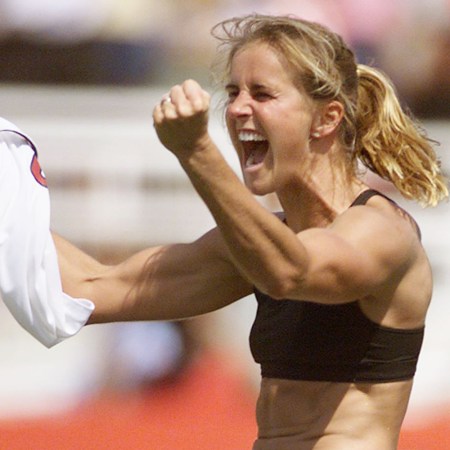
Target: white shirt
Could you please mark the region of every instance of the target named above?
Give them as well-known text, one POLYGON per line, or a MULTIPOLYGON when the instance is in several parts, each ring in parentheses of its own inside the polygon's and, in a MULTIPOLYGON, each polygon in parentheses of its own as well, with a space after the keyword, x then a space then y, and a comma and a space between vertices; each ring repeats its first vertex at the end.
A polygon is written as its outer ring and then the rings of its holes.
POLYGON ((56 251, 50 231, 50 201, 45 176, 41 170, 37 158, 37 151, 31 140, 12 124, 0 117, 0 296, 11 313, 19 324, 43 344, 50 347, 75 334, 84 326, 94 309, 94 303, 85 299, 74 299, 63 292, 56 251))

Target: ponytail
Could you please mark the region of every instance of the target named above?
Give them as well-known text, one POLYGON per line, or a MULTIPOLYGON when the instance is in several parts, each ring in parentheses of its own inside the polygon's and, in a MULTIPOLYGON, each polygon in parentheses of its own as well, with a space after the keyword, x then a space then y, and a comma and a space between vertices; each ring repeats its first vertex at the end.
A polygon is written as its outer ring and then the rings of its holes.
POLYGON ((224 21, 213 28, 213 35, 218 38, 224 51, 225 69, 228 76, 232 59, 238 50, 252 42, 261 41, 275 47, 277 51, 284 55, 305 90, 312 99, 319 101, 337 100, 344 106, 345 112, 338 138, 344 152, 346 167, 352 176, 359 161, 381 177, 393 183, 405 198, 416 200, 424 206, 435 205, 448 196, 447 182, 441 171, 439 162, 428 138, 415 122, 402 110, 392 85, 386 76, 376 70, 364 65, 357 66, 352 52, 338 35, 320 25, 291 17, 250 15, 224 21))
POLYGON ((384 179, 392 182, 404 197, 415 200, 424 206, 433 206, 448 196, 447 181, 440 168, 440 163, 424 131, 402 110, 394 89, 388 78, 379 71, 364 65, 358 65, 358 74, 359 80, 356 124, 355 155, 364 165, 384 179))

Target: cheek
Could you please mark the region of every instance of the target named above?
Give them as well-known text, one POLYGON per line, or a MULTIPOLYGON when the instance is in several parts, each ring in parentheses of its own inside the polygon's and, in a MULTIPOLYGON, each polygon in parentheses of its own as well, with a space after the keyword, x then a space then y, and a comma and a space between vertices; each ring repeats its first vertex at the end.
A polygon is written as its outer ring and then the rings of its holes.
POLYGON ((285 145, 289 147, 293 145, 302 147, 308 143, 310 134, 311 122, 309 117, 307 117, 303 114, 281 114, 277 116, 277 122, 279 133, 277 133, 277 138, 279 145, 285 145))
POLYGON ((241 156, 242 154, 240 141, 238 139, 237 133, 235 132, 233 127, 228 126, 228 122, 227 124, 228 134, 234 149, 239 158, 239 161, 241 161, 241 156))
POLYGON ((236 127, 235 122, 232 117, 229 113, 225 112, 225 113, 224 117, 227 130, 229 135, 233 142, 233 144, 236 138, 237 138, 236 133, 236 127))

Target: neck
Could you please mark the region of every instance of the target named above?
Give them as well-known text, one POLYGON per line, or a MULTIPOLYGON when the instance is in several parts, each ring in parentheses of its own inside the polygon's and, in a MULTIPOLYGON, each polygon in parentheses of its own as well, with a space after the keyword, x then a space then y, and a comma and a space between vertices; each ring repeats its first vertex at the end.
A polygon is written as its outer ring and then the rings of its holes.
POLYGON ((286 220, 290 228, 297 232, 314 227, 328 227, 338 215, 342 214, 351 204, 354 200, 367 186, 355 176, 351 176, 343 171, 335 171, 317 172, 313 175, 292 181, 289 186, 285 186, 278 194, 279 200, 285 214, 286 220))

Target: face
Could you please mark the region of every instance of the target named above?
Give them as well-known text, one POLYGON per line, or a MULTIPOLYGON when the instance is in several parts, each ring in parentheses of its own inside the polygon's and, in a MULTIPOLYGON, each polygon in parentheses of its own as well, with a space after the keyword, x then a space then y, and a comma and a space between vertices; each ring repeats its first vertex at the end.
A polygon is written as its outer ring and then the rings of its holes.
POLYGON ((290 68, 284 59, 278 55, 274 49, 263 43, 254 43, 243 48, 234 56, 231 66, 229 83, 227 84, 228 102, 226 113, 227 126, 231 139, 239 157, 246 185, 256 196, 278 191, 306 170, 306 161, 311 131, 317 115, 313 101, 294 84, 290 68))

